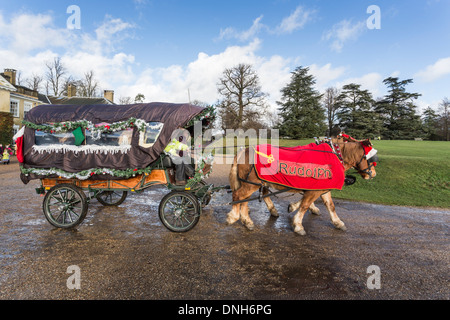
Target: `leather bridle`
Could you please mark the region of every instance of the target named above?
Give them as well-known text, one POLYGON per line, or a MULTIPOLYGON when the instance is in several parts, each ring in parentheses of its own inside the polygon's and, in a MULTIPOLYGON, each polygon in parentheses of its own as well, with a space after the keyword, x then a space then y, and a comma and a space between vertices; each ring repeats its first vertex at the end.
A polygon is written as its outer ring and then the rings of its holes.
POLYGON ((371 163, 366 157, 366 155, 363 149, 363 155, 361 158, 353 167, 355 169, 359 172, 357 173, 363 173, 369 175, 370 180, 371 179, 373 178, 371 169, 376 166, 373 164, 373 160, 371 163), (368 165, 369 166, 365 169, 361 169, 360 166, 360 165, 363 160, 366 160, 368 165))

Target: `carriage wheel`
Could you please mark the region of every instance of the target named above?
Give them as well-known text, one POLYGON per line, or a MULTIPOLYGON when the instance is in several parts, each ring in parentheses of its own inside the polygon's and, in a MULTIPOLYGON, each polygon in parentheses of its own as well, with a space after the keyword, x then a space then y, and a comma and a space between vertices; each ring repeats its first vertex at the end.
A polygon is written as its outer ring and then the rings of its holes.
POLYGON ((172 191, 161 199, 159 207, 159 216, 161 221, 165 227, 174 232, 185 232, 193 228, 198 223, 200 216, 200 211, 198 199, 190 193, 183 191, 172 191))
POLYGON ((76 186, 71 184, 58 184, 51 188, 44 198, 43 207, 44 214, 49 223, 58 228, 73 228, 82 222, 87 214, 88 204, 86 196, 82 190, 76 186))
POLYGON ((127 191, 102 191, 96 195, 96 198, 102 205, 107 206, 117 206, 124 202, 127 196, 127 191))

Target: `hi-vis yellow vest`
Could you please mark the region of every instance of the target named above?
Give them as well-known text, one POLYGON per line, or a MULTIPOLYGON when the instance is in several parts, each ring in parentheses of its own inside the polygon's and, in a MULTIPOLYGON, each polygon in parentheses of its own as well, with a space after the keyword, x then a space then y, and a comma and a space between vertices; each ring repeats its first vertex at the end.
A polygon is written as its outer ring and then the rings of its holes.
POLYGON ((173 139, 166 147, 164 150, 167 153, 176 156, 178 156, 178 151, 183 150, 181 151, 185 151, 189 150, 189 146, 180 142, 176 139, 173 139))

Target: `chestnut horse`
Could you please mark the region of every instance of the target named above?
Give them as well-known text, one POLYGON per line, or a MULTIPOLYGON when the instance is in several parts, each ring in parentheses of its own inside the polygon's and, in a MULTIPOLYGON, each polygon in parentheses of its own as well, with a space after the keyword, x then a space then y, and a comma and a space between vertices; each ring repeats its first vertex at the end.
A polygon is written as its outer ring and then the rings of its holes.
MULTIPOLYGON (((247 199, 256 191, 262 188, 263 195, 269 195, 269 188, 273 188, 279 190, 283 190, 288 188, 278 185, 263 181, 259 179, 254 167, 251 163, 254 155, 252 149, 247 148, 239 152, 235 157, 229 176, 233 202, 247 199)), ((290 204, 289 211, 292 212, 298 210, 293 219, 294 232, 300 235, 307 235, 302 224, 303 216, 309 208, 312 213, 319 214, 319 209, 314 205, 314 201, 321 197, 325 206, 329 212, 332 222, 337 229, 346 230, 345 224, 339 218, 336 213, 332 199, 330 190, 303 190, 291 189, 285 191, 299 193, 303 194, 302 199, 295 203, 290 204)), ((340 148, 345 171, 351 168, 355 168, 364 179, 370 179, 376 176, 376 172, 374 166, 366 157, 363 145, 371 146, 370 140, 358 141, 352 138, 348 139, 341 136, 338 138, 332 139, 331 142, 340 148)), ((227 223, 232 224, 240 219, 243 224, 250 230, 253 230, 254 224, 249 215, 248 206, 248 202, 241 202, 233 205, 227 217, 227 223)), ((278 213, 272 201, 269 197, 263 197, 264 200, 272 216, 278 217, 278 213)))

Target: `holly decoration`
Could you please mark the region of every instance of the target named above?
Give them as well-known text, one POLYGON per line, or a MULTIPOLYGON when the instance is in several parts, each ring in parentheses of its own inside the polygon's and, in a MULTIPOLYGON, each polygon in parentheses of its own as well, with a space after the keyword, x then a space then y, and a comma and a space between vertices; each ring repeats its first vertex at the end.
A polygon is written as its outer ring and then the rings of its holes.
POLYGON ((141 169, 137 168, 131 168, 123 170, 112 169, 106 168, 96 168, 85 170, 80 171, 76 173, 69 172, 56 168, 43 169, 33 168, 28 168, 28 169, 21 167, 20 169, 23 174, 27 175, 31 174, 35 174, 41 176, 56 175, 65 179, 73 179, 86 180, 95 175, 108 175, 120 178, 129 178, 138 175, 143 174, 147 174, 151 173, 152 169, 150 168, 145 168, 141 169))
POLYGON ((110 124, 106 124, 96 125, 91 122, 87 120, 72 121, 58 122, 50 124, 37 124, 24 120, 21 122, 27 127, 36 130, 49 133, 60 133, 71 132, 79 128, 88 130, 95 135, 101 135, 101 133, 112 132, 120 131, 136 127, 141 132, 145 131, 147 124, 145 120, 133 118, 123 121, 117 122, 110 124))
POLYGON ((186 125, 185 128, 187 128, 194 125, 196 121, 199 121, 208 120, 208 122, 207 126, 211 125, 214 123, 216 116, 216 112, 214 106, 210 106, 205 108, 204 109, 204 110, 196 116, 189 121, 186 125))

